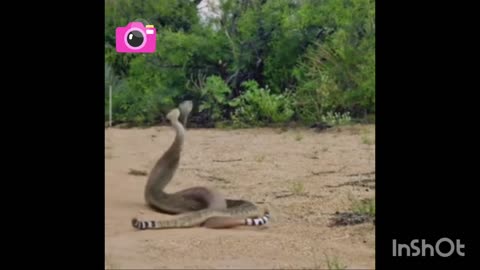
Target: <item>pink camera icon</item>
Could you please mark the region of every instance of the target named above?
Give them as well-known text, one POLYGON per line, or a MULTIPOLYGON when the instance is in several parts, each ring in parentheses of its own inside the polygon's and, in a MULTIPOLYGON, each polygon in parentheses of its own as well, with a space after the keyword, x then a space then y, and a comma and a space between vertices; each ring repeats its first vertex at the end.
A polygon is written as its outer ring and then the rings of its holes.
POLYGON ((144 26, 141 22, 131 22, 124 27, 116 27, 116 51, 120 53, 151 53, 155 52, 156 46, 156 30, 153 25, 148 25, 144 26))

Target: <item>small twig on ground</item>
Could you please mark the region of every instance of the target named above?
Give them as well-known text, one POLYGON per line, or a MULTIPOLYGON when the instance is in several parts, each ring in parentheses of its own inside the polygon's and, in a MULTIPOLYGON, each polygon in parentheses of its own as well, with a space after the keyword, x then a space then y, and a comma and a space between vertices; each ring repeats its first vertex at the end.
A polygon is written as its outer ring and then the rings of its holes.
POLYGON ((311 171, 311 173, 312 175, 317 176, 323 174, 327 174, 336 173, 340 172, 348 166, 344 166, 339 169, 337 170, 319 171, 317 172, 311 171))
POLYGON ((375 185, 370 185, 366 183, 376 182, 375 181, 374 177, 370 179, 364 179, 355 181, 351 181, 343 183, 336 185, 327 185, 324 187, 331 188, 336 188, 344 186, 355 186, 366 187, 371 189, 375 189, 375 185))
POLYGON ((213 160, 213 162, 231 162, 240 161, 243 159, 239 158, 241 159, 235 159, 221 160, 213 160))
POLYGON ((368 175, 375 174, 375 171, 370 171, 372 172, 361 173, 349 174, 346 176, 353 176, 368 175))
POLYGON ((141 176, 145 176, 148 174, 146 171, 136 170, 134 169, 130 169, 129 173, 128 174, 132 175, 141 176))
POLYGON ((217 181, 226 183, 230 183, 230 181, 224 178, 213 176, 208 176, 197 174, 199 177, 209 180, 207 181, 217 181))
POLYGON ((290 194, 286 194, 276 195, 275 198, 282 198, 289 197, 295 195, 292 193, 288 193, 290 194))
POLYGON ((337 172, 338 171, 331 170, 329 171, 322 171, 316 172, 312 171, 311 174, 314 175, 329 174, 337 172))

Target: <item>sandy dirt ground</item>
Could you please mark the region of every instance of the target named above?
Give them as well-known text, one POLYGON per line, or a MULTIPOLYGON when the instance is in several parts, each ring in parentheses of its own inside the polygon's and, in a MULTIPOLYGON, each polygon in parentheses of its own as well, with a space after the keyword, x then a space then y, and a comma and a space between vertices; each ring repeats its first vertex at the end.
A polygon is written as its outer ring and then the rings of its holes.
POLYGON ((309 268, 324 269, 336 269, 335 263, 348 269, 375 269, 375 226, 371 222, 348 226, 329 226, 335 212, 351 211, 353 201, 375 197, 375 125, 357 125, 318 132, 311 129, 282 129, 271 128, 231 130, 217 129, 189 129, 179 169, 165 191, 172 192, 198 185, 213 187, 232 198, 249 200, 261 207, 268 206, 272 215, 270 223, 264 227, 246 227, 224 230, 217 230, 201 228, 137 231, 132 228, 131 219, 135 216, 163 218, 168 216, 151 211, 144 203, 143 194, 147 176, 132 174, 131 170, 148 172, 173 140, 174 130, 167 126, 155 127, 144 129, 106 129, 105 148, 106 176, 105 189, 105 269, 289 269, 309 268), (369 187, 348 184, 358 180, 371 181, 369 187))

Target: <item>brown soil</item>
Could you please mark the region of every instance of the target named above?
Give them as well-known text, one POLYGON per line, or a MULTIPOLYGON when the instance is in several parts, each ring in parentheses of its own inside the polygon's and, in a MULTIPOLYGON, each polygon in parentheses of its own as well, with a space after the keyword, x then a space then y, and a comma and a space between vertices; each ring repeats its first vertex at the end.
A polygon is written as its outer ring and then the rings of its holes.
POLYGON ((335 263, 347 268, 364 269, 375 269, 375 227, 371 222, 348 226, 330 226, 335 213, 351 211, 353 202, 375 197, 375 126, 358 125, 339 129, 329 129, 320 133, 307 129, 246 129, 242 130, 192 129, 188 130, 180 167, 165 191, 170 192, 198 185, 214 187, 230 197, 250 200, 260 207, 268 206, 272 215, 271 223, 264 227, 246 227, 223 230, 216 230, 203 228, 138 231, 134 230, 130 222, 133 216, 144 216, 162 218, 167 216, 152 211, 144 204, 143 191, 148 171, 173 140, 174 131, 167 126, 144 129, 106 129, 105 170, 106 181, 105 216, 105 269, 175 269, 188 268, 211 269, 310 268, 337 269, 335 263))

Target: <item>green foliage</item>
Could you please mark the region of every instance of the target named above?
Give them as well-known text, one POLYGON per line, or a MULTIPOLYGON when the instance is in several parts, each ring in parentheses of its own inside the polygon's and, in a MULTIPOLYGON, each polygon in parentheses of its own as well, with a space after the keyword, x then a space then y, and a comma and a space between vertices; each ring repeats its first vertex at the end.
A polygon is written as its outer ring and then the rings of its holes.
POLYGON ((237 124, 258 125, 263 125, 271 123, 281 123, 290 120, 294 113, 290 95, 272 94, 269 89, 260 88, 256 81, 250 80, 252 81, 247 81, 242 84, 247 90, 239 97, 233 100, 229 103, 231 106, 236 108, 233 118, 237 124))
POLYGON ((165 74, 156 71, 151 64, 147 62, 147 56, 142 55, 132 60, 129 68, 130 76, 126 78, 126 86, 119 89, 115 89, 113 93, 113 113, 117 121, 122 122, 127 122, 137 124, 149 124, 154 122, 159 116, 159 111, 164 113, 175 105, 174 98, 177 94, 174 89, 168 87, 168 81, 165 74))
POLYGON ((105 83, 105 97, 107 98, 110 85, 111 86, 117 86, 119 82, 119 81, 118 77, 114 74, 114 72, 112 68, 109 64, 105 63, 105 77, 104 75, 105 83))
POLYGON ((326 259, 327 269, 332 270, 341 270, 346 269, 346 266, 342 263, 341 263, 337 257, 329 258, 325 253, 326 259))
MULTIPOLYGON (((140 125, 154 123, 163 119, 166 113, 183 99, 192 99, 199 109, 192 112, 191 120, 219 123, 225 121, 231 121, 240 126, 264 125, 295 120, 310 123, 324 120, 337 123, 349 122, 348 118, 375 114, 375 0, 305 0, 301 1, 281 0, 251 0, 247 1, 221 0, 219 17, 206 22, 199 20, 197 5, 199 1, 183 0, 166 1, 148 0, 107 0, 105 10, 105 94, 111 84, 113 89, 113 118, 115 122, 127 122, 140 125), (154 54, 120 54, 115 51, 115 29, 132 21, 139 21, 154 25, 157 29, 157 48, 154 54)), ((106 95, 106 117, 108 112, 108 95, 106 95)))
POLYGON ((202 101, 199 107, 199 112, 207 111, 213 121, 218 121, 222 120, 224 108, 228 105, 228 97, 231 93, 231 90, 228 86, 220 77, 216 76, 210 76, 206 81, 205 86, 201 90, 201 95, 202 101))
POLYGON ((292 193, 295 195, 301 195, 305 193, 305 188, 303 182, 297 181, 298 182, 293 182, 291 188, 290 188, 292 193))
POLYGON ((376 213, 376 209, 375 198, 371 199, 368 199, 354 202, 352 207, 353 212, 358 214, 365 215, 372 217, 375 217, 376 213))
POLYGON ((336 29, 324 42, 315 42, 308 50, 293 72, 298 81, 298 111, 301 119, 308 123, 319 120, 326 111, 349 111, 356 115, 375 112, 375 24, 374 1, 368 0, 335 1, 330 0, 321 5, 306 5, 305 13, 315 12, 319 18, 325 18, 326 25, 336 29), (335 14, 339 16, 332 16, 326 14, 335 14))
POLYGON ((352 121, 349 111, 343 114, 337 113, 339 112, 332 113, 334 112, 327 112, 326 114, 321 116, 322 123, 323 122, 332 125, 346 125, 351 123, 352 121))

